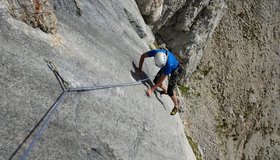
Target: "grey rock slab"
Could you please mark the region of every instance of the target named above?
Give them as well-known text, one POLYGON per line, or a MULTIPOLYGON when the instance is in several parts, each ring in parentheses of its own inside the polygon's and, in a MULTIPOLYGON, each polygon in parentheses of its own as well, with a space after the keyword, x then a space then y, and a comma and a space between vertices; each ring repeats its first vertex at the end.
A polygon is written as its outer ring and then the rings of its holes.
MULTIPOLYGON (((45 64, 44 59, 52 60, 56 65, 62 77, 69 82, 72 87, 108 84, 115 84, 135 81, 132 76, 133 68, 132 61, 137 64, 141 53, 148 50, 148 44, 138 36, 125 15, 124 8, 132 12, 131 8, 125 8, 135 6, 135 2, 127 2, 124 6, 123 2, 99 1, 81 1, 80 8, 82 12, 80 16, 75 13, 69 14, 73 10, 68 10, 64 3, 55 0, 52 5, 57 5, 55 11, 58 21, 58 29, 57 34, 52 35, 33 28, 20 21, 13 19, 8 13, 5 5, 0 2, 0 42, 0 60, 1 64, 0 79, 1 90, 0 95, 1 100, 0 159, 8 159, 29 132, 49 108, 62 91, 55 77, 45 64)), ((146 97, 145 92, 147 88, 144 84, 132 87, 107 89, 90 92, 67 93, 57 112, 53 115, 47 128, 29 154, 28 159, 129 159, 141 159, 150 160, 161 159, 176 160, 195 159, 184 133, 182 123, 178 115, 174 116, 168 115, 173 107, 171 100, 167 97, 155 94, 150 98, 146 97)), ((152 60, 147 60, 143 69, 150 76, 154 75, 157 70, 154 66, 152 60)), ((30 138, 14 158, 18 159, 31 140, 30 138)))

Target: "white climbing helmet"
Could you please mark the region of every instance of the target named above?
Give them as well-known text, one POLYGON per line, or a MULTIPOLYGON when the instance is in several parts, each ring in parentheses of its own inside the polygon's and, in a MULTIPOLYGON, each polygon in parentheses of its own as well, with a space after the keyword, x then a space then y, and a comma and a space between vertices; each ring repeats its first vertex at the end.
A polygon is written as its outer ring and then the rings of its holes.
POLYGON ((154 60, 157 67, 161 68, 164 67, 167 61, 167 55, 163 52, 157 52, 155 56, 154 55, 154 60))

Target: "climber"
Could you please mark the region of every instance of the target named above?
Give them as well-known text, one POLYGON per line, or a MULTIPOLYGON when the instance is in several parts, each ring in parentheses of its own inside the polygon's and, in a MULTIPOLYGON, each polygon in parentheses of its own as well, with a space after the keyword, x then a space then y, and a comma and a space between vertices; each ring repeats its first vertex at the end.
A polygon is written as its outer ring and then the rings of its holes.
POLYGON ((179 109, 179 103, 176 94, 174 91, 175 85, 179 82, 182 71, 180 64, 172 52, 164 49, 158 49, 156 50, 151 50, 147 52, 142 54, 140 59, 139 62, 139 66, 136 70, 137 75, 141 76, 142 70, 142 66, 144 62, 144 59, 148 57, 154 57, 155 65, 160 68, 160 69, 155 77, 153 81, 155 85, 151 88, 146 91, 147 96, 151 96, 152 93, 159 87, 163 90, 159 92, 162 94, 168 94, 173 102, 174 106, 170 114, 171 115, 175 115, 179 109), (169 75, 171 75, 169 79, 168 86, 168 87, 163 83, 166 78, 169 75))

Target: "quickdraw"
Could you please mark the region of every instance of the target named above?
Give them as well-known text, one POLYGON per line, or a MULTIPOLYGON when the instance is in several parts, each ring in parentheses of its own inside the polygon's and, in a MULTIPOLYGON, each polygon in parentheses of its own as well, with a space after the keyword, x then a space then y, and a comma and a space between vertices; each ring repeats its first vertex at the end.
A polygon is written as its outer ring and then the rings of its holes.
POLYGON ((60 74, 59 73, 57 69, 57 68, 54 63, 50 61, 45 59, 44 61, 46 62, 48 67, 52 70, 58 81, 63 91, 67 90, 67 88, 68 90, 70 86, 68 82, 64 80, 60 74))

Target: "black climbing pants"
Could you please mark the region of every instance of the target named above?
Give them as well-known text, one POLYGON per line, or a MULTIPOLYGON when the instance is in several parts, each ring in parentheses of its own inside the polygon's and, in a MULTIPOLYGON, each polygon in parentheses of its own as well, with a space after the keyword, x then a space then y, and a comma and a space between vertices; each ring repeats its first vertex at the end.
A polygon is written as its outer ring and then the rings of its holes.
MULTIPOLYGON (((183 74, 182 68, 179 64, 178 67, 173 71, 172 72, 169 78, 168 83, 167 92, 170 97, 172 97, 174 94, 174 90, 175 86, 179 83, 180 79, 180 75, 183 74)), ((163 71, 164 70, 160 69, 154 79, 153 81, 156 85, 156 83, 160 78, 162 74, 163 71)))

